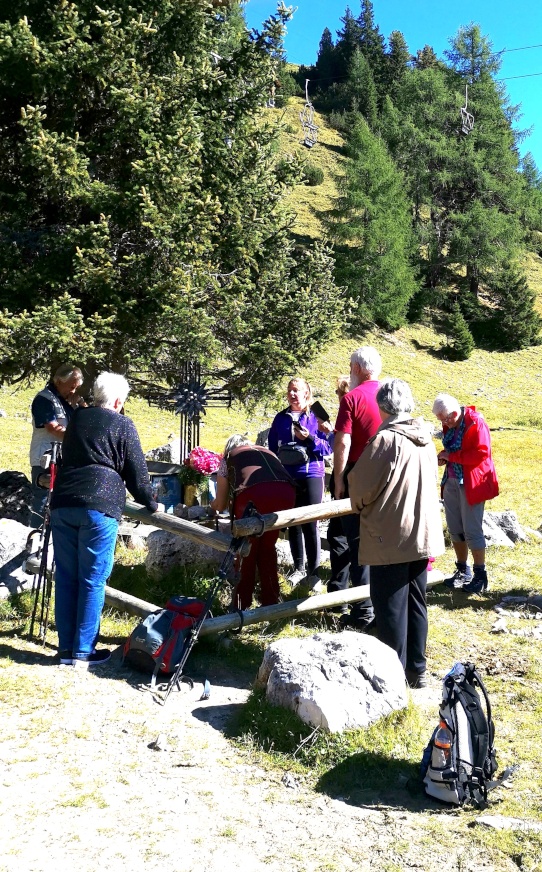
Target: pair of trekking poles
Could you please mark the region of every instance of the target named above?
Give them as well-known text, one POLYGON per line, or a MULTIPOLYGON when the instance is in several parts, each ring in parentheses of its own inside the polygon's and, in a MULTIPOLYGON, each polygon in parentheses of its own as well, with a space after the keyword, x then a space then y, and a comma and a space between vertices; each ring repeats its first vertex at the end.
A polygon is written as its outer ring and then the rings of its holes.
MULTIPOLYGON (((39 533, 38 548, 33 563, 39 562, 39 568, 33 579, 32 590, 34 600, 30 626, 29 636, 33 638, 35 625, 39 614, 39 621, 38 638, 45 645, 48 626, 54 573, 54 558, 49 562, 49 551, 51 544, 51 514, 50 505, 57 472, 61 444, 57 442, 52 442, 49 466, 43 470, 49 472, 49 480, 44 508, 43 521, 41 527, 31 531, 28 542, 31 543, 34 536, 39 533)), ((27 568, 30 563, 27 559, 27 568)))

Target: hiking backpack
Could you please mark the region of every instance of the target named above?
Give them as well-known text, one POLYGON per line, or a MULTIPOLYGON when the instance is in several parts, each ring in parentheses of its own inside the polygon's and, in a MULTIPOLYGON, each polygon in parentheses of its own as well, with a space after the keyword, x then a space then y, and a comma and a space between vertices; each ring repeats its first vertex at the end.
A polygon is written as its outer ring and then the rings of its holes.
POLYGON ((426 794, 441 801, 458 806, 471 802, 479 807, 487 806, 487 791, 501 782, 492 781, 497 765, 494 744, 494 727, 488 695, 481 677, 472 663, 456 663, 443 680, 443 697, 440 709, 440 724, 435 730, 423 756, 421 767, 421 774, 426 794), (483 706, 477 688, 482 692, 483 706))
POLYGON ((180 662, 186 645, 189 641, 191 632, 207 607, 203 600, 191 597, 175 596, 168 601, 165 607, 150 614, 134 629, 126 641, 123 650, 123 662, 143 672, 152 673, 151 688, 155 685, 159 673, 172 674, 180 662))

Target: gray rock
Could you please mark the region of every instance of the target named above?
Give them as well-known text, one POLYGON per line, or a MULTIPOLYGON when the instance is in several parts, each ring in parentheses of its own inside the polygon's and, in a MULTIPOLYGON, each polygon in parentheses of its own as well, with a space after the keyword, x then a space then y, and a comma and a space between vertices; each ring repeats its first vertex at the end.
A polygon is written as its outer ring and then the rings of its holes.
POLYGON ((204 564, 219 565, 225 554, 208 546, 200 544, 178 535, 168 533, 162 530, 156 530, 147 537, 148 552, 144 563, 149 574, 158 577, 164 574, 176 566, 191 564, 204 564))
POLYGON ((278 640, 267 648, 257 679, 257 686, 266 687, 267 701, 291 709, 306 723, 333 732, 366 727, 395 710, 406 708, 408 701, 404 672, 395 651, 370 636, 348 632, 340 635, 328 633, 316 634, 307 638, 290 638, 278 640))
POLYGON ((256 440, 256 445, 264 447, 268 447, 268 440, 270 428, 266 428, 258 433, 256 440))
POLYGON ((16 471, 5 470, 0 473, 0 517, 15 520, 22 524, 27 525, 29 520, 31 497, 31 484, 27 477, 23 473, 16 471))
POLYGON ((32 586, 32 578, 24 572, 22 565, 27 555, 26 544, 29 531, 28 527, 12 519, 0 518, 0 599, 6 598, 12 594, 17 593, 32 586))
POLYGON ((542 832, 542 823, 532 820, 514 818, 501 815, 482 815, 475 819, 476 824, 498 830, 509 830, 529 832, 542 832))
POLYGON ((513 547, 515 545, 512 541, 494 520, 490 517, 489 513, 485 512, 483 518, 483 532, 486 542, 486 547, 495 546, 513 547))
POLYGON ((171 436, 169 441, 164 445, 146 452, 145 456, 147 460, 158 461, 177 464, 181 462, 181 439, 171 436))
POLYGON ((8 416, 4 409, 0 409, 0 418, 7 418, 8 416))
POLYGON ((519 523, 515 512, 509 510, 502 512, 493 512, 489 511, 485 512, 485 516, 491 519, 513 543, 520 541, 527 541, 528 537, 525 531, 519 523))

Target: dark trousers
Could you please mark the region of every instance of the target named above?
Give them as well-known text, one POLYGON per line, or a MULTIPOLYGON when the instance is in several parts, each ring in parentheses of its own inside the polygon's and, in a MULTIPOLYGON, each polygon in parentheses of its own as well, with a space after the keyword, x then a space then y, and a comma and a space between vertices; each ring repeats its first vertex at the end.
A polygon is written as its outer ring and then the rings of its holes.
POLYGON ((426 598, 427 568, 427 557, 417 561, 379 566, 372 566, 370 570, 370 581, 371 597, 375 614, 377 634, 379 640, 396 651, 404 669, 415 674, 425 673, 426 667, 426 645, 428 628, 426 598))
MULTIPOLYGON (((240 580, 233 593, 233 607, 245 610, 251 607, 256 580, 256 569, 260 579, 260 597, 262 606, 278 604, 279 600, 279 588, 276 545, 279 533, 279 529, 269 531, 260 537, 250 537, 250 553, 241 561, 240 580)), ((246 489, 234 500, 234 517, 241 518, 248 502, 252 501, 259 512, 264 514, 293 508, 295 496, 294 489, 290 484, 281 482, 272 482, 255 485, 246 489)))
POLYGON ((329 522, 327 533, 327 539, 330 553, 331 575, 327 585, 327 591, 332 592, 340 590, 347 590, 349 581, 350 555, 347 538, 344 534, 340 517, 332 517, 329 522))
MULTIPOLYGON (((320 563, 320 536, 317 522, 311 522, 303 525, 288 528, 288 537, 295 569, 304 570, 304 543, 307 560, 307 572, 309 576, 318 574, 320 563)), ((323 477, 296 480, 296 497, 295 508, 299 507, 318 504, 322 502, 323 492, 323 477)))
MULTIPOLYGON (((360 565, 358 557, 360 538, 360 520, 358 514, 351 514, 330 520, 330 528, 333 521, 337 523, 332 529, 333 542, 330 542, 330 557, 332 572, 332 577, 328 586, 328 591, 348 589, 350 577, 352 587, 368 585, 370 581, 368 566, 360 565), (334 562, 338 571, 334 572, 334 562)), ((354 619, 369 620, 374 617, 371 599, 367 598, 352 605, 351 615, 354 619)), ((348 486, 347 475, 352 467, 347 465, 345 477, 345 497, 348 497, 348 486)), ((330 489, 333 499, 334 489, 334 478, 332 474, 330 482, 330 489)))

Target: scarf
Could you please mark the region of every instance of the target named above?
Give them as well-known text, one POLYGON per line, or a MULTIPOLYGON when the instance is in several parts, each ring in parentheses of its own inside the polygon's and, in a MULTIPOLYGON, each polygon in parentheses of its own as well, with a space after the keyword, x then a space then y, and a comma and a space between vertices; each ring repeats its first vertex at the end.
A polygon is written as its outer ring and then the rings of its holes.
MULTIPOLYGON (((449 428, 443 437, 443 445, 446 450, 451 453, 461 449, 465 428, 465 423, 464 410, 462 407, 462 420, 459 426, 455 428, 449 428)), ((451 462, 454 472, 459 484, 463 484, 463 468, 462 464, 451 462)), ((443 487, 448 477, 448 465, 451 461, 447 461, 442 480, 443 487)))

